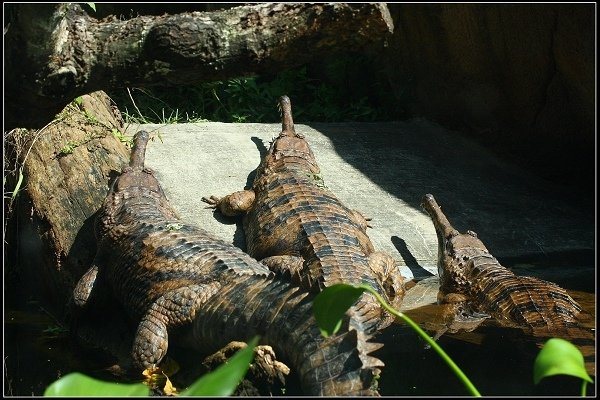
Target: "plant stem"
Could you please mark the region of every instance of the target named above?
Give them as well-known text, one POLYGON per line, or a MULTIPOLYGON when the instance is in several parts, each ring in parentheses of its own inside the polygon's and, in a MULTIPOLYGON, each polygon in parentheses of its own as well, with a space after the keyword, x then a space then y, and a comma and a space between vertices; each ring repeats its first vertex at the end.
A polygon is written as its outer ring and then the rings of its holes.
POLYGON ((420 335, 441 357, 463 383, 472 396, 482 397, 479 392, 469 379, 440 346, 410 318, 404 314, 390 307, 382 297, 372 288, 368 285, 359 285, 367 291, 375 296, 376 298, 388 312, 404 321, 420 335))

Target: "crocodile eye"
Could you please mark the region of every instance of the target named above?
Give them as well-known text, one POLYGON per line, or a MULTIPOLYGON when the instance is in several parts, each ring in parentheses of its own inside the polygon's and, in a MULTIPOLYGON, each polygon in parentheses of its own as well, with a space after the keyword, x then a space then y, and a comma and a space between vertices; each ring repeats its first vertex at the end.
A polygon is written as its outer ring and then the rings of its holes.
POLYGON ((474 232, 470 230, 469 229, 466 233, 471 236, 477 238, 477 234, 474 232))

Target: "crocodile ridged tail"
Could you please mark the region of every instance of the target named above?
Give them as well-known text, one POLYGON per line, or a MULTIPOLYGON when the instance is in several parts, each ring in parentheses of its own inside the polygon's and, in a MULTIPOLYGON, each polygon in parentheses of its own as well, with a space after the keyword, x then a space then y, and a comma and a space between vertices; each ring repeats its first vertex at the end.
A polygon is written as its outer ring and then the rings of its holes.
POLYGON ((216 349, 222 347, 232 340, 247 340, 256 334, 261 334, 263 343, 271 345, 283 360, 290 363, 290 368, 298 373, 304 393, 308 395, 330 396, 339 395, 377 395, 376 380, 383 362, 367 354, 382 346, 367 342, 367 335, 354 329, 348 329, 348 321, 342 326, 341 333, 328 338, 322 337, 316 323, 312 308, 314 295, 304 292, 284 280, 270 280, 254 276, 242 279, 235 276, 236 283, 226 285, 221 292, 201 308, 194 322, 193 338, 197 343, 208 344, 216 349))

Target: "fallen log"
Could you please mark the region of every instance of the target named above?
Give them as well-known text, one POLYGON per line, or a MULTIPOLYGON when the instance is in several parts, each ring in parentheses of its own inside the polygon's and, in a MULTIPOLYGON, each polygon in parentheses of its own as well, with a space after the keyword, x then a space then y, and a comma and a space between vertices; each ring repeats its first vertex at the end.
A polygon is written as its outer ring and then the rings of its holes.
MULTIPOLYGON (((49 302, 49 306, 60 313, 67 302, 75 283, 92 262, 96 249, 92 222, 108 191, 110 177, 120 172, 129 159, 129 151, 126 146, 127 138, 122 135, 124 124, 119 112, 111 103, 107 95, 101 91, 87 95, 83 95, 71 103, 46 126, 39 130, 14 129, 6 137, 8 156, 12 157, 13 172, 22 176, 21 190, 4 210, 9 223, 5 227, 5 248, 11 260, 8 264, 15 282, 9 287, 22 293, 30 292, 49 302)), ((14 185, 20 179, 8 179, 5 189, 14 185)))
POLYGON ((157 16, 142 16, 122 21, 114 16, 98 20, 87 14, 77 2, 56 4, 18 4, 10 6, 5 27, 5 97, 11 99, 5 106, 5 126, 37 128, 46 123, 69 102, 81 94, 129 86, 178 85, 218 80, 294 67, 331 53, 363 48, 378 43, 383 46, 385 37, 393 30, 393 23, 385 3, 365 4, 334 3, 314 4, 262 3, 209 12, 196 12, 157 16))

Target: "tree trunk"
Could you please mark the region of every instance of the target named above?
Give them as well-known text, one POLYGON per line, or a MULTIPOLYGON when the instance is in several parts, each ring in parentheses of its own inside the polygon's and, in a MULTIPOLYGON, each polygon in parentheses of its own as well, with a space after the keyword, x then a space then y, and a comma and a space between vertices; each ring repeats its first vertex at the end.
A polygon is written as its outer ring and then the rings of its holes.
POLYGON ((141 16, 124 21, 111 17, 97 20, 87 15, 77 3, 64 4, 15 4, 8 8, 9 22, 5 26, 5 123, 8 128, 17 127, 38 128, 47 123, 70 101, 82 94, 128 86, 177 85, 216 80, 298 66, 324 54, 378 44, 394 27, 385 3, 369 4, 330 3, 326 4, 284 3, 256 4, 209 12, 197 12, 159 16, 141 16))
POLYGON ((51 307, 59 312, 66 303, 77 280, 89 267, 95 254, 96 248, 93 226, 94 216, 108 193, 110 178, 118 174, 129 159, 129 149, 117 138, 124 127, 119 112, 111 106, 109 98, 101 91, 86 95, 68 105, 51 124, 38 131, 14 130, 7 137, 10 146, 17 155, 17 165, 22 166, 24 191, 19 194, 21 210, 13 210, 10 219, 19 221, 17 227, 12 226, 8 228, 5 247, 13 258, 9 264, 9 268, 17 268, 15 273, 20 291, 25 292, 29 288, 52 303, 51 307))

